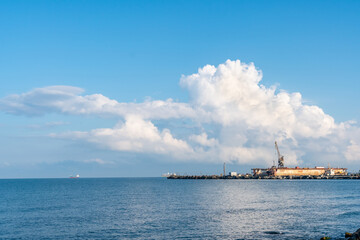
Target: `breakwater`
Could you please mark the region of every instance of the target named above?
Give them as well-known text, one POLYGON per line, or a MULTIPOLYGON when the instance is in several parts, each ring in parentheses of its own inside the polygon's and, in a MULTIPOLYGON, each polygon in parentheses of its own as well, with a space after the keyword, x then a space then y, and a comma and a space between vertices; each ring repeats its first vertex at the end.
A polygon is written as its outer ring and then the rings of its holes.
POLYGON ((329 179, 327 180, 336 179, 356 179, 360 180, 360 175, 358 174, 354 175, 324 176, 261 176, 255 176, 248 174, 249 175, 233 176, 211 175, 171 175, 166 178, 169 179, 220 179, 266 179, 270 180, 279 179, 329 179))

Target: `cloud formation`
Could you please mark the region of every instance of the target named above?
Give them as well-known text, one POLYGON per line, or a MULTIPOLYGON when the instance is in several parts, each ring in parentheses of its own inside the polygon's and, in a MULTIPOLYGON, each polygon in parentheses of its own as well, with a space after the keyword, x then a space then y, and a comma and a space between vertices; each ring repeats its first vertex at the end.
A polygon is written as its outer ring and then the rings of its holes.
POLYGON ((152 122, 145 120, 138 116, 132 115, 128 115, 126 119, 125 123, 119 123, 113 128, 101 128, 92 130, 88 132, 72 132, 54 135, 51 136, 57 137, 77 139, 93 143, 103 148, 107 148, 116 151, 123 151, 147 153, 168 154, 175 158, 185 158, 187 154, 192 154, 192 149, 185 141, 174 138, 168 129, 163 129, 161 132, 152 122))
POLYGON ((106 148, 115 151, 139 152, 143 153, 165 155, 177 160, 193 160, 197 161, 251 163, 270 165, 274 159, 273 144, 276 139, 279 143, 287 164, 293 165, 302 163, 309 164, 335 162, 360 160, 360 130, 352 122, 336 123, 332 117, 324 112, 320 107, 304 104, 300 93, 289 93, 283 90, 278 90, 273 86, 268 88, 261 84, 262 72, 252 64, 229 60, 216 67, 208 64, 190 76, 181 76, 180 85, 189 91, 190 99, 188 103, 175 102, 171 99, 146 101, 141 103, 122 103, 99 94, 83 95, 83 89, 69 86, 54 86, 35 89, 26 93, 8 96, 0 100, 0 110, 10 114, 34 116, 53 112, 74 115, 87 115, 118 117, 120 122, 112 128, 102 128, 81 132, 70 132, 51 136, 80 140, 92 143, 101 148, 106 148), (196 130, 186 136, 185 131, 181 134, 171 128, 171 121, 185 119, 194 123, 196 130), (158 119, 170 123, 161 129, 155 125, 158 119))
POLYGON ((238 61, 228 61, 224 64, 222 64, 217 67, 208 65, 199 70, 198 73, 188 76, 183 76, 181 80, 181 85, 189 90, 193 105, 211 112, 212 121, 217 122, 225 126, 232 125, 242 122, 250 128, 256 129, 261 128, 270 133, 279 133, 283 134, 285 138, 293 138, 297 136, 306 137, 318 137, 325 136, 330 133, 336 126, 332 117, 324 113, 322 109, 316 106, 311 106, 302 104, 301 93, 289 93, 282 91, 276 94, 275 87, 268 88, 258 83, 262 80, 262 75, 261 71, 257 70, 253 64, 245 64, 238 61))
POLYGON ((114 164, 114 162, 110 161, 105 161, 99 158, 94 158, 96 159, 89 159, 82 161, 85 163, 94 163, 102 165, 107 164, 114 164))
POLYGON ((85 91, 81 88, 69 86, 49 86, 51 87, 37 88, 24 94, 14 94, 6 97, 0 100, 0 110, 9 114, 33 116, 39 116, 53 112, 58 113, 74 115, 90 115, 105 116, 124 117, 128 115, 140 115, 144 118, 149 119, 162 119, 175 118, 194 117, 196 113, 188 104, 174 102, 171 98, 164 101, 159 100, 155 101, 146 101, 142 103, 121 103, 106 97, 101 94, 93 94, 83 96, 79 95, 85 91))

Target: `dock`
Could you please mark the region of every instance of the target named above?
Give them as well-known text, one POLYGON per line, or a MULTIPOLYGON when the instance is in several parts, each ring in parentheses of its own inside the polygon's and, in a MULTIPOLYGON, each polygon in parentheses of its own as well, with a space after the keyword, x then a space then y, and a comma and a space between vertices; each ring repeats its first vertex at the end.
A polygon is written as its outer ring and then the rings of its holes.
POLYGON ((225 179, 229 180, 234 179, 263 179, 267 180, 286 179, 309 179, 322 180, 320 179, 326 180, 347 179, 355 179, 360 180, 360 174, 349 175, 345 175, 323 176, 254 176, 250 174, 245 174, 247 175, 241 175, 233 176, 229 175, 225 176, 221 175, 171 175, 166 178, 169 179, 196 179, 203 180, 207 179, 218 180, 225 179))
POLYGON ((310 167, 285 167, 285 160, 283 155, 281 155, 277 142, 275 140, 275 149, 277 153, 278 159, 278 164, 276 167, 275 160, 273 166, 266 168, 252 168, 252 174, 239 174, 236 172, 230 172, 227 176, 226 171, 226 163, 223 164, 223 173, 219 175, 178 175, 174 173, 169 173, 165 176, 169 179, 235 179, 266 179, 270 180, 281 179, 328 179, 332 180, 341 179, 360 179, 360 171, 356 173, 348 173, 347 168, 332 167, 331 168, 329 164, 328 167, 317 167, 317 166, 309 168, 310 167))

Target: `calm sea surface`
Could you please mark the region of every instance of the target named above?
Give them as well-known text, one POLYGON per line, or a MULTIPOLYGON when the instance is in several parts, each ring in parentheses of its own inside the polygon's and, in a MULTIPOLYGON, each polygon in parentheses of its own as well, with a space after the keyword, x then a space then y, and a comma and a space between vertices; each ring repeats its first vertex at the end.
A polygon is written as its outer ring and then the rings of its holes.
POLYGON ((356 180, 168 180, 164 178, 113 178, 81 179, 44 179, 0 180, 0 239, 319 239, 324 236, 330 236, 334 239, 341 239, 346 231, 352 232, 360 228, 360 181, 356 180))

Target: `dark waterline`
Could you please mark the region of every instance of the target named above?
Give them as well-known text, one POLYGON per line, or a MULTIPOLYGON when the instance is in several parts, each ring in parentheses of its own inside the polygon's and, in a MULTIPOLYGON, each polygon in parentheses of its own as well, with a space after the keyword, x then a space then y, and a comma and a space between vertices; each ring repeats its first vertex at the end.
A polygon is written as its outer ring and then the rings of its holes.
POLYGON ((319 239, 324 236, 342 239, 345 231, 354 231, 360 227, 360 182, 356 180, 271 180, 168 180, 164 178, 81 178, 79 179, 16 179, 0 180, 0 239, 319 239))

